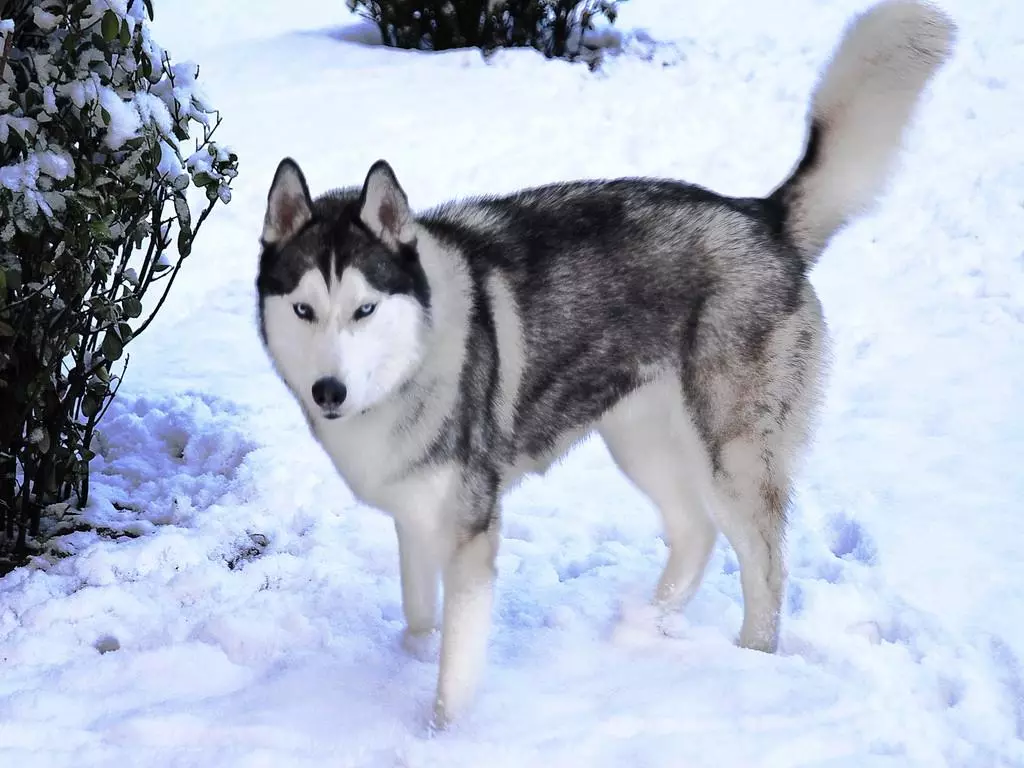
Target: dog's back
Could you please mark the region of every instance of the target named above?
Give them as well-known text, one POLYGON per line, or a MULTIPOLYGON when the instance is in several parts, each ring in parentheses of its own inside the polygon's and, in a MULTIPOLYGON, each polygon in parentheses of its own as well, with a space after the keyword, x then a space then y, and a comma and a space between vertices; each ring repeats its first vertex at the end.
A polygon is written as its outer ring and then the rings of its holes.
POLYGON ((478 289, 473 304, 485 306, 480 320, 500 324, 510 321, 494 308, 488 286, 498 282, 513 300, 522 373, 515 392, 505 393, 516 402, 515 451, 540 456, 558 445, 563 434, 590 425, 621 398, 665 369, 695 381, 699 362, 712 354, 741 363, 754 360, 771 329, 798 306, 804 262, 771 218, 775 209, 756 201, 736 201, 685 183, 640 178, 552 185, 526 190, 509 197, 479 200, 443 208, 422 219, 426 229, 466 260, 478 289))

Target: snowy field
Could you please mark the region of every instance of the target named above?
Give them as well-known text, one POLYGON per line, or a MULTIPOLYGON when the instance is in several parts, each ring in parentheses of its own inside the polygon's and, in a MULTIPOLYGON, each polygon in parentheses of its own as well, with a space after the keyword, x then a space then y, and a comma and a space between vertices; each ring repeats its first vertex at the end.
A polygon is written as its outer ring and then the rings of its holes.
POLYGON ((421 54, 375 48, 341 0, 157 0, 154 36, 175 58, 199 61, 206 91, 226 117, 221 136, 242 158, 233 203, 212 215, 160 319, 131 349, 129 377, 105 424, 87 518, 101 530, 70 534, 58 542, 67 557, 41 560, 0 580, 0 766, 137 766, 582 767, 586 768, 1024 766, 1024 227, 1024 5, 1018 0, 945 0, 961 29, 957 54, 927 92, 898 171, 879 210, 838 237, 813 274, 834 338, 834 365, 821 427, 798 483, 788 550, 789 583, 780 653, 772 657, 732 646, 742 616, 736 558, 721 539, 700 593, 664 636, 649 627, 642 610, 666 554, 655 513, 615 470, 601 443, 585 443, 547 477, 528 481, 507 499, 489 668, 472 714, 449 732, 431 735, 425 728, 437 667, 404 655, 396 546, 390 521, 353 501, 270 368, 253 324, 257 242, 271 173, 286 153, 302 163, 313 191, 361 182, 371 162, 387 157, 417 208, 457 196, 580 177, 649 174, 683 178, 733 194, 764 194, 789 170, 800 148, 807 95, 844 24, 865 0, 630 0, 619 18, 627 48, 598 73, 523 51, 501 53, 488 65, 472 52, 421 54))

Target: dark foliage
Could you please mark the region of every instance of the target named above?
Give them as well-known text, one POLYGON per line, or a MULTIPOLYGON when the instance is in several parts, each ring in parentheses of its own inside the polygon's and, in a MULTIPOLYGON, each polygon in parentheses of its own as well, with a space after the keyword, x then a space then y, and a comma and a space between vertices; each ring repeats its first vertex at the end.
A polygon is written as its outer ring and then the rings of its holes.
POLYGON ((386 45, 402 48, 434 50, 473 47, 488 51, 501 47, 534 47, 550 57, 574 58, 584 50, 583 35, 593 28, 594 19, 603 16, 614 24, 618 0, 452 0, 347 0, 351 9, 357 10, 376 24, 386 45))
POLYGON ((238 158, 211 140, 220 119, 198 91, 195 66, 174 65, 149 36, 151 0, 131 0, 123 16, 101 3, 42 0, 0 0, 0 213, 0 549, 25 554, 48 505, 87 503, 93 435, 124 375, 127 345, 145 331, 163 304, 204 221, 218 202, 228 202, 238 158), (195 152, 184 158, 180 147, 199 128, 195 152))

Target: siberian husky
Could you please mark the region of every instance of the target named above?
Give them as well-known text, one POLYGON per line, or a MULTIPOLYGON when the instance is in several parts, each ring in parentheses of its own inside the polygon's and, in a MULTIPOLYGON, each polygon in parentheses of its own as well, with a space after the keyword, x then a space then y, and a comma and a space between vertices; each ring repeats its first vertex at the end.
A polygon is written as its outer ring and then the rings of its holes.
POLYGON ((955 25, 944 13, 924 3, 897 0, 880 3, 852 21, 812 95, 804 153, 789 177, 764 198, 731 198, 676 180, 632 178, 554 183, 507 196, 465 199, 416 215, 388 162, 377 161, 361 185, 312 197, 299 166, 288 157, 280 163, 269 191, 257 282, 260 329, 269 358, 305 413, 310 428, 355 496, 393 517, 397 534, 407 645, 411 650, 440 631, 440 669, 433 714, 438 727, 458 716, 472 700, 486 657, 503 493, 527 472, 542 472, 591 431, 603 437, 618 468, 661 510, 670 552, 653 599, 666 610, 681 607, 697 590, 719 530, 738 556, 744 606, 739 645, 772 653, 777 646, 785 574, 783 538, 795 467, 811 431, 823 381, 825 325, 808 273, 836 232, 870 207, 883 188, 920 94, 954 47, 955 25))

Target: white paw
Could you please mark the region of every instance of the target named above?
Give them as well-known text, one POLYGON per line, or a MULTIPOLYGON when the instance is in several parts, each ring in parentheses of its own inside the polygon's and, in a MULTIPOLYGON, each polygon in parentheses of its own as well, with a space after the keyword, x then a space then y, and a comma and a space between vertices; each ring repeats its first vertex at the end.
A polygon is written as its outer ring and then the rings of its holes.
POLYGON ((660 620, 663 612, 659 607, 648 602, 632 599, 625 599, 620 602, 619 615, 613 628, 611 638, 614 643, 629 647, 646 647, 658 641, 661 636, 660 620))
POLYGON ((773 654, 778 650, 778 634, 770 630, 760 628, 756 630, 752 630, 745 625, 741 627, 741 631, 736 643, 741 648, 773 654))
POLYGON ((412 657, 420 661, 429 662, 437 660, 440 646, 440 633, 436 628, 424 631, 413 631, 407 628, 403 632, 401 642, 403 649, 412 657))
POLYGON ((429 724, 429 728, 432 732, 447 731, 454 719, 453 714, 446 705, 442 699, 437 698, 434 703, 432 715, 429 724))
POLYGON ((472 701, 474 697, 472 690, 461 685, 458 689, 450 691, 446 694, 438 692, 434 700, 429 728, 432 732, 437 733, 447 731, 463 721, 470 713, 472 701))

